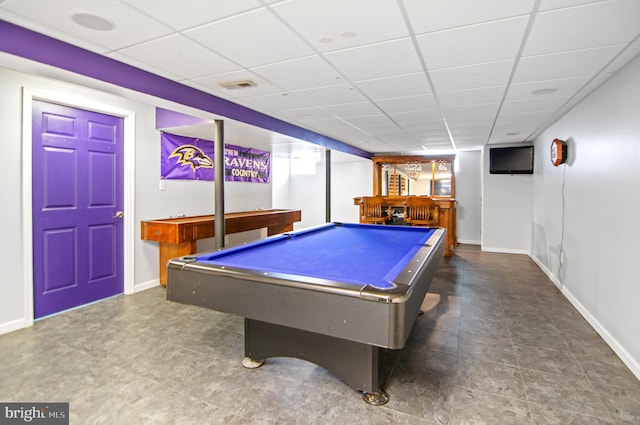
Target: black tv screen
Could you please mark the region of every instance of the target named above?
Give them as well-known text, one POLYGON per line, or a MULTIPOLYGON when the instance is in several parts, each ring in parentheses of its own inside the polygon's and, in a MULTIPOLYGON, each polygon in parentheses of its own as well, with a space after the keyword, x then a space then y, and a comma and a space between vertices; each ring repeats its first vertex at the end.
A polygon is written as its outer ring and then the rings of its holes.
POLYGON ((534 146, 518 146, 516 147, 491 148, 489 153, 490 159, 490 174, 533 174, 534 146))

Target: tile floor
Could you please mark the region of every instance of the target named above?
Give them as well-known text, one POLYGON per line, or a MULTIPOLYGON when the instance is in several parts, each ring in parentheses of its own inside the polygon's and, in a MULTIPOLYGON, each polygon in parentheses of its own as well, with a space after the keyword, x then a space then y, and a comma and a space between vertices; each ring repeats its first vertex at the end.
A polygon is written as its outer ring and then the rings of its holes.
POLYGON ((71 424, 525 424, 640 424, 640 383, 527 256, 480 252, 477 246, 460 245, 453 256, 442 261, 406 347, 400 351, 386 391, 392 396, 387 406, 375 407, 364 404, 360 395, 317 366, 300 360, 282 358, 270 359, 258 370, 245 370, 240 364, 243 357, 243 325, 242 318, 165 301, 165 288, 157 287, 132 296, 121 296, 36 322, 33 327, 0 336, 0 401, 69 401, 71 424))

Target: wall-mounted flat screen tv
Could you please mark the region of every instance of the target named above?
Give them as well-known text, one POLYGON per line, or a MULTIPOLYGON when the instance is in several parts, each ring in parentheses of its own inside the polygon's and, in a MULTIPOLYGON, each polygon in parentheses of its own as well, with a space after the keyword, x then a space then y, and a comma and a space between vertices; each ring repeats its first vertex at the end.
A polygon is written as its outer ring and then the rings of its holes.
POLYGON ((490 148, 489 156, 490 168, 490 174, 533 174, 534 146, 518 146, 514 147, 490 148))

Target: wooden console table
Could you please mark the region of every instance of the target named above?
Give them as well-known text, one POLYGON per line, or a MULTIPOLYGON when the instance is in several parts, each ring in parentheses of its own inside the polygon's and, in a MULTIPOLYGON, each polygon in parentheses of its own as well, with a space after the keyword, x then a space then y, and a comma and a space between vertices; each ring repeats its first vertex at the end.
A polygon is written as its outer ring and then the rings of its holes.
MULTIPOLYGON (((446 228, 446 243, 444 255, 447 256, 451 256, 453 249, 457 244, 456 229, 456 203, 455 199, 449 198, 441 198, 433 197, 434 202, 437 204, 440 210, 438 226, 446 228)), ((385 206, 393 208, 404 208, 404 204, 408 196, 382 196, 385 206)), ((362 207, 361 201, 361 197, 356 197, 353 204, 362 207)), ((362 211, 360 211, 360 217, 362 217, 362 211)))
MULTIPOLYGON (((159 242, 160 253, 159 278, 161 285, 166 285, 166 262, 172 258, 189 255, 196 253, 196 240, 214 237, 214 215, 169 218, 141 222, 141 239, 159 242)), ((268 236, 293 230, 293 223, 301 220, 301 210, 294 210, 273 209, 269 210, 263 210, 229 213, 225 214, 225 233, 229 234, 258 229, 267 227, 268 236)))

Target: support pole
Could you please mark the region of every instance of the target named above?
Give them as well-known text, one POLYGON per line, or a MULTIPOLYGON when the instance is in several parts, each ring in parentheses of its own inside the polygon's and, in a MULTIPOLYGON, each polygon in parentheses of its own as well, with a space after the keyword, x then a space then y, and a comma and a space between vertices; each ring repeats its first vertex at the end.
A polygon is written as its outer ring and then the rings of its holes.
POLYGON ((326 148, 325 155, 326 186, 325 191, 325 212, 326 222, 328 223, 332 221, 331 218, 331 150, 326 148))
POLYGON ((217 250, 225 247, 225 228, 224 187, 225 175, 224 150, 224 120, 215 120, 214 155, 214 177, 215 183, 214 187, 215 211, 214 229, 215 239, 215 247, 217 250))

